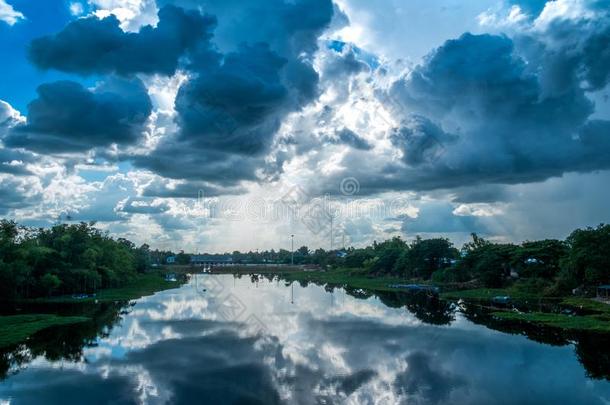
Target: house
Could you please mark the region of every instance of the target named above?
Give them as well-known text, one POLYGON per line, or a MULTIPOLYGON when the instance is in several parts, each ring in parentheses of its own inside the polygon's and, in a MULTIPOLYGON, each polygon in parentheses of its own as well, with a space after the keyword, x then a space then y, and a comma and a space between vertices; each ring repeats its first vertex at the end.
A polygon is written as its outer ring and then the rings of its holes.
POLYGON ((201 255, 192 255, 190 259, 190 264, 196 266, 216 266, 233 265, 233 259, 231 255, 215 254, 203 254, 201 255))
POLYGON ((601 285, 597 287, 597 298, 598 298, 605 300, 610 300, 610 285, 601 285))
POLYGON ((169 264, 175 264, 176 260, 176 256, 168 256, 166 259, 166 263, 169 264))

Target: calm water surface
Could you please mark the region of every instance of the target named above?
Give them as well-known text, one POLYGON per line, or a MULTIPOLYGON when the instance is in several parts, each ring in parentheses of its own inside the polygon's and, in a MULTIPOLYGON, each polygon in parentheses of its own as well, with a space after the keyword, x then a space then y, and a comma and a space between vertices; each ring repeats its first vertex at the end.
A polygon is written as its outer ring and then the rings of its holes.
POLYGON ((56 328, 39 334, 25 347, 3 354, 6 365, 4 381, 0 381, 0 404, 128 404, 257 403, 322 404, 341 403, 364 404, 432 403, 475 404, 606 404, 610 403, 610 388, 603 359, 608 360, 608 347, 597 341, 567 343, 559 337, 532 337, 555 344, 539 343, 522 335, 501 332, 479 323, 476 313, 463 313, 448 304, 417 302, 391 294, 382 297, 370 296, 362 291, 348 291, 317 286, 285 285, 283 281, 245 277, 198 275, 183 287, 140 299, 128 306, 97 306, 89 310, 95 321, 85 326, 56 328))

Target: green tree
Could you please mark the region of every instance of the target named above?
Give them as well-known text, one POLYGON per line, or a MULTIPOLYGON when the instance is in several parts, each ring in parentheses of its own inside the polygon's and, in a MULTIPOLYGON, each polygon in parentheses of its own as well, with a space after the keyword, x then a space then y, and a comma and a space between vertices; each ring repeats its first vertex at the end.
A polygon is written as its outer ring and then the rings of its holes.
POLYGON ((456 271, 460 272, 480 281, 487 287, 501 287, 506 283, 511 271, 511 267, 517 247, 512 244, 495 244, 485 240, 473 233, 471 242, 465 244, 462 250, 462 257, 459 263, 456 267, 456 271))
POLYGON ((513 260, 513 264, 520 277, 531 277, 549 279, 554 279, 558 274, 560 270, 560 263, 568 255, 568 245, 562 241, 551 239, 545 239, 545 240, 525 242, 516 249, 513 260))
POLYGON ((564 289, 573 288, 583 284, 592 286, 610 283, 610 239, 610 225, 602 224, 595 228, 589 228, 575 230, 567 239, 567 244, 569 248, 568 254, 561 262, 561 270, 559 282, 564 289))
POLYGON ((409 248, 403 255, 397 263, 397 272, 408 277, 415 277, 425 279, 429 279, 434 271, 450 267, 458 256, 458 252, 449 240, 445 238, 422 239, 419 235, 410 245, 409 248))
POLYGON ((39 284, 44 294, 50 296, 58 289, 61 284, 61 281, 58 276, 53 274, 47 273, 40 278, 39 284))
POLYGON ((191 256, 183 251, 181 250, 176 256, 176 260, 177 264, 184 265, 186 265, 190 263, 191 256))
POLYGON ((380 243, 374 242, 373 247, 375 255, 375 259, 372 265, 371 269, 374 273, 385 274, 390 274, 395 272, 395 265, 401 255, 408 247, 406 243, 399 237, 395 237, 391 239, 380 243))
POLYGON ((351 268, 361 268, 365 266, 365 262, 375 257, 375 251, 370 247, 362 249, 349 249, 345 258, 344 259, 344 266, 351 268))

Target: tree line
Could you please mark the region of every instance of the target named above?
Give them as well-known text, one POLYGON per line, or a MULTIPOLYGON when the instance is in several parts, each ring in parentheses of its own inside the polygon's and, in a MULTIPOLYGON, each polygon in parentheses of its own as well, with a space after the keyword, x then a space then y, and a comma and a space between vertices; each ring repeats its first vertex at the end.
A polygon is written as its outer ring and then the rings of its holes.
POLYGON ((9 300, 42 297, 58 294, 91 293, 101 288, 116 287, 133 280, 137 273, 146 271, 150 260, 150 253, 147 244, 137 248, 132 242, 122 238, 114 239, 96 228, 93 223, 59 224, 49 228, 36 229, 20 226, 16 222, 8 220, 0 220, 0 300, 9 300))
MULTIPOLYGON (((470 283, 487 287, 503 287, 514 284, 523 289, 550 294, 565 294, 576 288, 590 289, 600 284, 610 284, 610 224, 596 227, 576 230, 565 240, 548 239, 517 244, 492 242, 472 233, 472 240, 458 250, 448 238, 415 239, 409 242, 397 237, 362 248, 350 248, 338 250, 310 249, 305 245, 292 252, 284 249, 258 252, 232 252, 234 263, 254 263, 313 264, 323 268, 334 267, 361 269, 371 276, 390 276, 443 283, 470 283)), ((176 255, 170 251, 151 251, 147 244, 137 247, 125 238, 115 239, 95 228, 94 223, 63 224, 37 229, 20 226, 13 221, 0 220, 0 300, 41 297, 58 294, 91 293, 101 288, 116 287, 133 280, 138 273, 145 272, 153 264, 164 264, 169 256, 176 256, 176 263, 188 264, 190 256, 182 251, 176 255)))
MULTIPOLYGON (((515 284, 523 290, 554 295, 570 293, 574 288, 592 289, 601 284, 610 284, 610 225, 603 224, 593 228, 578 229, 571 233, 566 240, 549 239, 524 242, 520 244, 506 243, 495 243, 472 233, 472 240, 458 250, 448 238, 438 238, 424 239, 418 236, 410 243, 398 237, 382 242, 374 242, 370 247, 328 251, 323 249, 310 250, 305 245, 294 251, 294 264, 315 264, 325 268, 336 267, 365 269, 370 276, 391 276, 443 283, 464 283, 493 288, 499 288, 515 284)), ((292 252, 284 250, 272 251, 233 253, 233 260, 238 263, 292 263, 292 252)))

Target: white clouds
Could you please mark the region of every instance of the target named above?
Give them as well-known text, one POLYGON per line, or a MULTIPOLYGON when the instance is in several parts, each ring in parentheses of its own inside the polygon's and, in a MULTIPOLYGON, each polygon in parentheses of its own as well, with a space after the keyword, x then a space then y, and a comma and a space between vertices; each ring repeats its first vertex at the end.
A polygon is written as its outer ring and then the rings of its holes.
POLYGON ((459 216, 469 216, 486 217, 490 217, 503 214, 502 208, 491 204, 483 203, 475 203, 473 204, 460 204, 453 210, 453 214, 459 216))
POLYGON ((19 111, 15 110, 10 104, 0 99, 0 137, 4 136, 6 130, 14 126, 25 122, 26 121, 25 117, 21 115, 19 111))
POLYGON ((155 0, 88 0, 89 5, 94 8, 93 14, 99 18, 103 18, 109 15, 115 15, 121 24, 121 28, 126 31, 137 31, 141 26, 148 25, 155 25, 157 21, 157 8, 155 0))
POLYGON ((9 211, 27 206, 31 206, 40 202, 41 198, 41 193, 43 188, 39 179, 32 177, 23 177, 0 173, 0 202, 0 215, 6 215, 9 211))
POLYGON ((518 5, 512 5, 508 11, 503 10, 494 10, 490 9, 478 15, 477 19, 480 25, 487 28, 497 29, 498 28, 503 29, 512 28, 516 28, 527 21, 528 17, 518 5))
MULTIPOLYGON (((260 200, 277 200, 286 193, 282 185, 299 185, 312 197, 339 196, 341 179, 354 176, 360 183, 360 192, 354 196, 363 206, 387 205, 398 194, 408 200, 390 215, 347 216, 335 225, 346 232, 351 242, 360 245, 405 232, 399 226, 412 219, 408 228, 433 233, 466 233, 477 228, 516 238, 536 234, 537 224, 550 222, 548 215, 532 221, 524 220, 528 198, 534 202, 539 184, 547 191, 577 187, 571 176, 525 186, 499 186, 490 192, 471 193, 470 200, 459 200, 451 190, 406 192, 400 190, 450 188, 478 182, 476 178, 454 176, 467 152, 472 152, 464 172, 489 174, 488 182, 501 183, 513 164, 540 160, 549 152, 548 167, 539 178, 531 179, 531 167, 525 167, 523 176, 507 182, 534 181, 563 172, 556 170, 563 150, 543 145, 542 136, 557 137, 556 124, 566 113, 542 117, 540 113, 532 120, 544 123, 547 129, 524 136, 523 145, 533 139, 540 143, 524 149, 517 130, 499 132, 486 127, 468 140, 465 132, 499 118, 488 114, 491 105, 501 111, 515 110, 532 111, 531 106, 548 95, 543 92, 517 108, 508 105, 506 94, 516 101, 519 94, 510 87, 520 79, 525 89, 536 62, 524 57, 524 74, 503 77, 499 68, 481 79, 473 76, 499 61, 499 52, 489 52, 488 59, 463 59, 465 51, 452 54, 458 62, 448 67, 455 77, 460 66, 466 69, 456 82, 469 82, 464 88, 443 80, 445 65, 438 63, 438 70, 419 71, 412 65, 435 48, 467 31, 507 32, 506 47, 513 36, 538 34, 558 21, 576 21, 597 18, 585 0, 557 0, 534 12, 528 6, 502 1, 488 9, 489 4, 463 1, 337 0, 351 24, 324 32, 319 51, 311 56, 319 81, 320 96, 286 115, 272 117, 281 126, 270 147, 254 160, 246 154, 231 160, 220 154, 206 155, 210 145, 200 149, 172 148, 172 142, 179 132, 174 105, 178 89, 190 78, 180 69, 172 77, 141 75, 154 109, 144 128, 145 136, 129 147, 108 146, 98 150, 42 163, 30 161, 25 156, 0 153, 6 171, 30 170, 42 179, 37 181, 29 177, 18 180, 7 175, 0 183, 20 191, 5 208, 29 218, 48 219, 67 211, 77 220, 99 220, 110 231, 135 240, 174 249, 221 251, 225 250, 287 247, 286 234, 297 233, 301 244, 329 247, 326 234, 315 234, 297 218, 260 218, 247 211, 260 209, 260 200), (131 167, 138 166, 137 157, 145 159, 157 148, 166 179, 131 167), (197 202, 197 191, 205 189, 205 198, 220 196, 224 212, 215 218, 197 202), (427 182, 426 176, 433 174, 427 161, 440 159, 448 170, 439 176, 444 182, 427 182), (112 173, 102 181, 90 181, 82 171, 108 169, 112 173), (404 95, 385 91, 399 76, 405 80, 404 95), (350 41, 339 51, 330 47, 331 39, 350 41), (452 149, 449 140, 462 135, 461 149, 452 149), (448 145, 431 144, 430 129, 448 145), (526 150, 524 154, 499 156, 503 150, 526 150), (396 101, 406 95, 412 98, 403 103, 399 112, 396 101), (250 177, 231 175, 240 170, 247 171, 250 177), (228 181, 224 186, 213 187, 213 181, 228 181), (250 165, 258 168, 254 176, 246 169, 250 165), (429 120, 410 116, 415 111, 429 120), (40 200, 37 212, 30 206, 40 200), (493 88, 504 80, 508 86, 493 88), (523 201, 511 198, 519 192, 523 201), (228 195, 247 192, 236 198, 228 195)), ((144 24, 156 24, 157 6, 153 0, 83 0, 71 2, 70 10, 76 17, 90 12, 100 17, 114 14, 125 31, 135 31, 144 24)), ((239 30, 240 40, 267 39, 265 31, 250 33, 250 19, 243 30, 239 13, 223 12, 222 2, 212 2, 219 12, 219 29, 225 40, 239 30)), ((598 194, 574 202, 575 206, 597 210, 578 217, 587 223, 603 216, 603 209, 592 202, 598 194)), ((0 100, 0 130, 26 119, 0 100)), ((0 0, 0 18, 11 24, 24 17, 15 10, 9 22, 1 12, 12 7, 0 0)), ((483 56, 483 47, 474 42, 463 48, 483 56)), ((545 228, 547 235, 565 232, 566 225, 545 228)), ((552 199, 543 203, 565 213, 568 209, 552 199)), ((608 98, 604 89, 594 96, 598 105, 608 98)), ((505 52, 506 62, 513 62, 513 48, 505 52)), ((569 82, 550 77, 550 84, 569 82)), ((580 226, 578 221, 566 221, 570 227, 580 226)), ((556 40, 566 49, 563 36, 556 40)), ((250 136, 233 143, 247 142, 250 136)))
POLYGON ((0 20, 6 23, 11 26, 15 24, 20 20, 25 19, 24 15, 20 12, 14 9, 12 5, 6 3, 6 0, 0 0, 0 20))
POLYGON ((82 3, 78 2, 72 2, 74 3, 70 3, 69 7, 70 13, 74 16, 79 16, 83 14, 84 10, 82 3))
POLYGON ((404 58, 416 62, 433 48, 442 44, 446 39, 456 37, 466 31, 475 31, 479 30, 476 17, 489 6, 484 2, 453 0, 440 1, 420 0, 401 1, 393 0, 382 0, 378 1, 362 0, 338 0, 339 4, 350 20, 350 25, 337 33, 341 38, 352 42, 389 60, 404 58))
POLYGON ((548 1, 540 14, 534 22, 534 27, 537 29, 544 30, 548 29, 550 24, 557 21, 566 20, 582 20, 594 18, 597 13, 588 7, 596 1, 588 0, 556 0, 554 1, 548 1))

